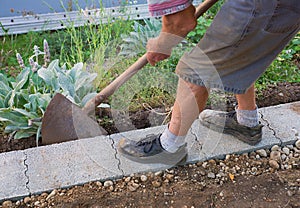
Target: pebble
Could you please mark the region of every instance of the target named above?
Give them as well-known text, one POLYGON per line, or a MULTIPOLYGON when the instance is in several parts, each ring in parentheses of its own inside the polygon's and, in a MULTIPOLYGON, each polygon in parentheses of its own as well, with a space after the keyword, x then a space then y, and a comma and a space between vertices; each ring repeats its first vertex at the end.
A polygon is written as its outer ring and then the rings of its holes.
POLYGON ((131 178, 132 177, 126 177, 124 181, 127 183, 130 182, 131 178))
POLYGON ((102 183, 99 181, 97 181, 96 184, 98 187, 102 187, 102 183))
POLYGON ((157 173, 156 171, 154 175, 157 176, 162 176, 163 172, 162 171, 158 171, 157 173))
POLYGON ((50 200, 49 199, 57 194, 57 190, 55 189, 47 196, 46 200, 50 200))
POLYGON ((140 179, 142 182, 146 182, 148 178, 147 177, 146 175, 141 175, 140 179))
POLYGON ((272 167, 274 169, 279 169, 279 165, 277 161, 275 160, 270 160, 269 163, 270 167, 272 167))
POLYGON ((134 183, 131 183, 128 187, 128 189, 132 192, 136 191, 138 189, 139 185, 139 184, 132 182, 134 183))
POLYGON ((225 160, 229 160, 231 156, 230 155, 226 155, 225 158, 225 160))
POLYGON ((262 157, 267 157, 267 154, 266 150, 262 149, 256 151, 258 155, 260 155, 262 157))
POLYGON ((294 195, 294 193, 290 190, 288 190, 287 193, 288 196, 290 197, 294 195))
POLYGON ((279 162, 281 158, 281 153, 278 151, 272 151, 270 154, 270 158, 271 160, 275 160, 275 161, 279 162))
POLYGON ((277 151, 281 148, 277 145, 274 145, 271 149, 271 151, 277 151))
POLYGON ((24 200, 25 205, 26 204, 30 202, 31 200, 31 198, 29 197, 25 197, 24 200))
POLYGON ((161 186, 161 182, 156 180, 152 182, 153 187, 157 188, 161 186))
POLYGON ((295 145, 300 151, 300 140, 297 140, 295 144, 295 145))
POLYGON ((285 160, 287 157, 287 155, 283 154, 281 156, 282 161, 286 161, 285 160))
POLYGON ((113 182, 110 180, 104 182, 104 187, 108 187, 113 186, 113 182))
POLYGON ((214 179, 216 176, 213 172, 209 172, 207 176, 209 178, 210 178, 214 179))
POLYGON ((252 167, 251 170, 253 173, 257 172, 257 168, 256 167, 252 167))
POLYGON ((35 206, 39 206, 40 204, 39 200, 38 202, 37 200, 34 204, 35 206))
POLYGON ((290 151, 289 148, 285 147, 283 147, 282 150, 286 155, 289 155, 290 151))
POLYGON ((12 207, 13 203, 12 205, 12 201, 4 201, 2 205, 3 207, 4 208, 12 207))

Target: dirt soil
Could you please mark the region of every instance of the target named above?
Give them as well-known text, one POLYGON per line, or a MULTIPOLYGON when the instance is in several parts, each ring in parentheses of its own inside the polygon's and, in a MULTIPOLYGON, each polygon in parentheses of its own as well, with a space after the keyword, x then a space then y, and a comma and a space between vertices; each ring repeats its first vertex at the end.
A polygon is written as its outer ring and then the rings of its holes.
MULTIPOLYGON (((270 160, 270 150, 266 150, 267 156, 261 157, 256 153, 252 153, 240 155, 233 155, 223 160, 212 160, 173 168, 161 172, 138 174, 129 176, 111 181, 97 181, 67 189, 55 190, 50 193, 43 193, 40 195, 27 197, 18 201, 5 201, 0 208, 13 207, 43 207, 74 208, 88 207, 92 208, 111 207, 171 207, 175 208, 218 207, 260 207, 264 208, 271 207, 293 208, 300 207, 300 165, 299 161, 300 149, 289 146, 297 160, 292 165, 284 166, 282 165, 277 168, 271 167, 270 160), (223 175, 218 176, 218 173, 223 173, 223 175)), ((276 86, 270 86, 257 96, 257 103, 259 107, 263 107, 296 101, 300 101, 300 83, 281 83, 276 86)), ((15 150, 25 149, 31 147, 35 147, 35 138, 31 138, 27 140, 12 141, 8 142, 8 138, 3 135, 0 139, 1 148, 0 153, 15 150)), ((136 122, 142 124, 146 116, 140 112, 132 115, 136 122)), ((228 96, 228 110, 233 109, 236 101, 232 96, 228 96)), ((148 124, 144 121, 144 125, 140 125, 140 128, 145 128, 148 124)))
POLYGON ((55 207, 68 208, 78 208, 87 207, 91 208, 110 207, 176 207, 180 208, 191 207, 208 208, 212 207, 219 208, 225 207, 232 208, 236 207, 241 208, 269 208, 280 207, 293 208, 300 207, 300 193, 299 188, 300 184, 299 180, 300 170, 295 170, 279 171, 275 173, 267 173, 257 176, 241 176, 232 181, 228 181, 221 185, 210 180, 204 179, 193 181, 193 174, 197 174, 197 168, 189 169, 180 169, 180 179, 176 182, 165 183, 161 187, 156 188, 150 183, 145 183, 144 188, 140 188, 133 192, 127 189, 120 191, 111 191, 106 189, 99 191, 99 187, 90 185, 92 187, 79 187, 75 188, 72 197, 66 196, 57 197, 54 201, 55 207))

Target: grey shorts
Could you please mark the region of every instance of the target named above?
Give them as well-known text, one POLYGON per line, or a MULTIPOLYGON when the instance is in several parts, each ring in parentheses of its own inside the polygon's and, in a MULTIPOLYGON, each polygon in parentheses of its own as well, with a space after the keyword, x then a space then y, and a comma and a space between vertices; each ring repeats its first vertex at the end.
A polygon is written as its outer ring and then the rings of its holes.
POLYGON ((178 64, 175 72, 183 79, 189 82, 209 88, 218 88, 237 94, 243 94, 255 82, 298 31, 300 27, 300 0, 228 0, 224 4, 216 16, 214 20, 204 36, 193 50, 183 55, 178 64))

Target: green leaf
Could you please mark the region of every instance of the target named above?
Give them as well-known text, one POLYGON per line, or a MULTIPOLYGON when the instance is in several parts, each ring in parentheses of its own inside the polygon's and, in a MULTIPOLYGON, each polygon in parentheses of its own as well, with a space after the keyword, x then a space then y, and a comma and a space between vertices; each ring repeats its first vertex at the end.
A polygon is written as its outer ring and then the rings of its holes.
POLYGON ((0 81, 0 94, 3 95, 8 95, 6 94, 12 90, 9 85, 5 83, 2 81, 0 81))
POLYGON ((30 126, 25 126, 25 125, 23 126, 9 125, 8 124, 5 128, 4 132, 6 133, 10 133, 16 131, 23 130, 27 130, 31 128, 30 126))
POLYGON ((21 71, 21 72, 17 77, 17 83, 16 81, 14 89, 16 90, 19 90, 24 87, 24 86, 28 81, 29 75, 31 71, 30 68, 25 68, 25 69, 21 71))
POLYGON ((61 72, 59 72, 58 75, 58 81, 60 85, 60 86, 63 90, 63 93, 67 93, 68 94, 72 97, 74 97, 75 93, 75 90, 74 85, 70 79, 70 78, 66 76, 66 75, 61 72))
POLYGON ((0 110, 0 121, 9 122, 12 124, 16 125, 20 125, 28 122, 28 119, 20 114, 20 113, 15 112, 14 113, 12 109, 7 108, 3 108, 1 109, 0 110))
POLYGON ((14 108, 13 111, 16 112, 20 113, 21 114, 29 119, 37 118, 39 116, 33 111, 34 112, 29 112, 23 109, 18 108, 14 108))
POLYGON ((91 92, 93 93, 90 93, 84 96, 81 102, 81 106, 83 106, 90 100, 96 96, 98 94, 95 92, 91 92))
POLYGON ((30 132, 23 131, 19 131, 15 133, 17 134, 14 135, 14 139, 28 138, 29 137, 34 135, 34 133, 30 132))
POLYGON ((56 76, 54 72, 52 72, 54 71, 49 68, 51 67, 46 68, 48 69, 44 68, 39 69, 37 73, 38 73, 39 77, 41 77, 48 86, 52 86, 52 79, 56 78, 56 76))

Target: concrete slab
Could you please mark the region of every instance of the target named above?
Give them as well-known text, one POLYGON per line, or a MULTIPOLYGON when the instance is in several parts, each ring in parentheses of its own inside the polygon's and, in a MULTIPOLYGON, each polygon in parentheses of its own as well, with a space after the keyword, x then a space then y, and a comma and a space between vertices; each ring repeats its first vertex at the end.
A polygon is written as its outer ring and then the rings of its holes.
POLYGON ((25 163, 24 165, 24 161, 27 159, 26 158, 25 154, 21 151, 14 151, 12 152, 4 153, 0 154, 0 202, 3 200, 7 199, 11 199, 29 195, 29 192, 26 186, 28 179, 25 174, 27 169, 25 163))
POLYGON ((269 124, 270 128, 274 130, 276 134, 277 137, 280 138, 283 144, 287 144, 294 143, 300 135, 300 101, 298 102, 268 107, 260 109, 260 111, 263 115, 263 119, 267 121, 269 124))
POLYGON ((29 180, 28 187, 31 193, 38 193, 49 190, 81 184, 92 181, 108 179, 109 178, 119 177, 123 174, 118 167, 119 163, 115 156, 116 152, 112 147, 112 142, 108 137, 102 136, 93 138, 85 139, 62 143, 25 150, 27 157, 28 170, 27 173, 29 180))

